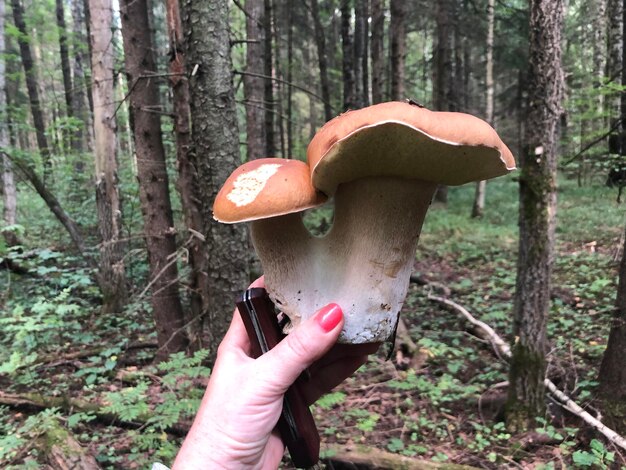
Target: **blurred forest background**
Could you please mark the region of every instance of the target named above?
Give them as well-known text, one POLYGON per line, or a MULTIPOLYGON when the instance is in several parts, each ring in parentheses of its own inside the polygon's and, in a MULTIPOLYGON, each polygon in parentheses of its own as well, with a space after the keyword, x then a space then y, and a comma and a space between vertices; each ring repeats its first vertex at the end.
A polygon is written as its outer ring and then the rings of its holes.
MULTIPOLYGON (((212 201, 229 172, 246 160, 270 156, 304 159, 308 143, 323 123, 342 112, 389 100, 408 100, 433 110, 468 112, 492 124, 517 157, 519 171, 488 183, 439 189, 425 224, 396 343, 372 359, 351 378, 314 406, 327 468, 626 468, 626 399, 626 267, 623 206, 618 203, 626 180, 626 3, 621 0, 297 0, 118 0, 0 0, 0 157, 3 218, 0 227, 0 457, 1 468, 145 468, 154 461, 171 462, 199 403, 220 340, 231 318, 234 298, 259 271, 245 226, 218 225, 211 218, 212 201), (488 324, 503 341, 482 324, 466 322, 463 311, 488 324)), ((313 233, 323 233, 332 221, 332 206, 307 214, 306 222, 313 233)))

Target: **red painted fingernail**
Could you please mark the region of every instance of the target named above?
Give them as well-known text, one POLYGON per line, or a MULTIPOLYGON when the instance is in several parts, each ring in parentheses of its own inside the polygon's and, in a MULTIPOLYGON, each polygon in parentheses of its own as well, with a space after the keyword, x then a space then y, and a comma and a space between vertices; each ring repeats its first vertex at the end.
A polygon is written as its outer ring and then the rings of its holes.
POLYGON ((341 321, 343 317, 343 313, 341 307, 335 303, 331 303, 319 310, 317 316, 317 322, 322 328, 325 332, 329 332, 333 330, 341 321))

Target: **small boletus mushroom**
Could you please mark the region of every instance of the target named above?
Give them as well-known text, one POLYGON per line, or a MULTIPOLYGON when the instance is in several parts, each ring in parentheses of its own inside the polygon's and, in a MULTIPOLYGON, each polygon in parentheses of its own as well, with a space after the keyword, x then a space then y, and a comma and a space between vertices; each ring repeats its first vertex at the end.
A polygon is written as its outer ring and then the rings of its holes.
POLYGON ((389 102, 345 113, 330 121, 315 135, 307 150, 308 165, 294 160, 266 159, 246 163, 230 176, 214 202, 214 218, 227 223, 251 221, 252 240, 263 267, 266 287, 272 299, 295 325, 331 301, 339 304, 344 311, 345 323, 339 341, 347 344, 386 341, 393 333, 406 295, 415 258, 415 248, 426 212, 438 184, 458 185, 503 175, 516 168, 512 153, 487 123, 473 116, 461 113, 435 112, 403 102, 389 102), (334 219, 330 231, 323 237, 314 237, 302 224, 302 210, 323 204, 327 197, 334 197, 334 219))

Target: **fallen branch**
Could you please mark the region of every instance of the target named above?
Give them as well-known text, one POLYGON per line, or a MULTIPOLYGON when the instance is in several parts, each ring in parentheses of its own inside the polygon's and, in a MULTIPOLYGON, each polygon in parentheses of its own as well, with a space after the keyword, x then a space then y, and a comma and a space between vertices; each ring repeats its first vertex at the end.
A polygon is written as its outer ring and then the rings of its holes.
MULTIPOLYGON (((582 408, 577 404, 567 395, 556 387, 556 386, 550 379, 544 378, 544 384, 554 399, 566 409, 579 417, 585 422, 602 434, 611 442, 626 451, 626 439, 605 425, 582 408)), ((453 301, 437 296, 429 295, 428 299, 449 307, 460 314, 473 325, 483 331, 490 341, 497 355, 506 359, 510 359, 512 355, 509 345, 488 325, 472 316, 467 309, 453 301)))
POLYGON ((402 470, 406 469, 417 470, 478 470, 474 467, 463 465, 447 463, 439 463, 427 460, 413 458, 398 454, 391 453, 377 448, 360 445, 354 446, 342 446, 334 444, 335 445, 325 445, 322 449, 322 455, 327 455, 322 460, 337 464, 351 464, 355 468, 362 465, 372 468, 384 470, 402 470))

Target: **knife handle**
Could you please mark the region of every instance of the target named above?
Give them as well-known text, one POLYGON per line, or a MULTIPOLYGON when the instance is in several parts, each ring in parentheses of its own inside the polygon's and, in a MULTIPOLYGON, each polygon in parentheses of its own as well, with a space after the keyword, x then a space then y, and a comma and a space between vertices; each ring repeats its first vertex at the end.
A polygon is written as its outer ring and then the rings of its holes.
MULTIPOLYGON (((294 466, 307 468, 311 467, 319 461, 320 439, 314 420, 309 408, 304 399, 303 389, 306 385, 306 377, 302 374, 285 394, 282 413, 277 425, 283 442, 289 450, 294 466)), ((264 288, 252 288, 245 291, 236 301, 236 305, 240 313, 251 343, 252 356, 256 358, 272 349, 285 337, 279 325, 274 305, 264 288)))

